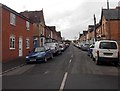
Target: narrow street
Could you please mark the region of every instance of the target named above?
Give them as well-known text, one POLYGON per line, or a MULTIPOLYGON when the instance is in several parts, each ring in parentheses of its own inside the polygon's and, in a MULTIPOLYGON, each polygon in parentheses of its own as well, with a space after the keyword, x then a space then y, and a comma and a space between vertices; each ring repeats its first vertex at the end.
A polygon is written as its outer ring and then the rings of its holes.
POLYGON ((42 63, 28 64, 27 64, 12 71, 8 72, 3 75, 3 89, 57 89, 55 90, 64 89, 118 89, 118 68, 113 65, 104 63, 100 65, 96 65, 88 55, 87 57, 87 52, 83 51, 82 51, 71 44, 70 47, 65 50, 66 51, 62 53, 62 55, 55 56, 53 59, 48 60, 48 62, 46 63, 40 62, 42 63))

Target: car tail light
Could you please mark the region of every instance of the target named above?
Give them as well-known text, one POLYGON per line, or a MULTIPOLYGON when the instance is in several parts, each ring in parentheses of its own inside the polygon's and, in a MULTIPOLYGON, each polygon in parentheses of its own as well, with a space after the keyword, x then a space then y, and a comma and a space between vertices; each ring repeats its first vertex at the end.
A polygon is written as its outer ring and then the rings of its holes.
POLYGON ((99 50, 97 50, 96 54, 97 52, 97 56, 99 56, 99 50))

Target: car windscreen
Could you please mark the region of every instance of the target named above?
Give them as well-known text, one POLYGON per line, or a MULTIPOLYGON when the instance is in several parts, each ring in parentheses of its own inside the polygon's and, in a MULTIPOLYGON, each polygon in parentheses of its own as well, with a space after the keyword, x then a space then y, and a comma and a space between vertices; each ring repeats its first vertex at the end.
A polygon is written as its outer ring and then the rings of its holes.
POLYGON ((35 48, 34 52, 44 52, 45 50, 45 48, 43 47, 38 47, 40 48, 35 48))
POLYGON ((101 42, 99 48, 102 49, 117 49, 117 46, 115 42, 101 42))
POLYGON ((55 44, 53 43, 48 43, 45 45, 50 46, 55 46, 55 44))
POLYGON ((89 47, 89 44, 86 44, 83 46, 88 47, 89 47))

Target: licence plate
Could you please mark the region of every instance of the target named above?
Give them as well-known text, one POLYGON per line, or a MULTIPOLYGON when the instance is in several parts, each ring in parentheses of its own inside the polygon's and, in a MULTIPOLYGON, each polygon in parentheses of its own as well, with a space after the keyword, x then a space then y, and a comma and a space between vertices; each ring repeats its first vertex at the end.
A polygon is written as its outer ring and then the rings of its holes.
POLYGON ((36 59, 30 59, 30 61, 36 61, 36 59))
POLYGON ((113 53, 104 53, 104 55, 108 55, 109 56, 113 55, 113 53))

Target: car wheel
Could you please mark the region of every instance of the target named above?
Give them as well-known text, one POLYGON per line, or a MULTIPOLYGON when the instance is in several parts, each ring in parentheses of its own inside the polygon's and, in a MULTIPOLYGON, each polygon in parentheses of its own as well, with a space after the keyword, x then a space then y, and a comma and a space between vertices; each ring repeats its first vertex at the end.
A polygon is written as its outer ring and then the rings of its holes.
POLYGON ((88 55, 91 57, 89 58, 92 58, 92 54, 88 55))
POLYGON ((118 66, 118 62, 114 62, 114 65, 117 66, 118 66))
POLYGON ((53 59, 53 54, 51 54, 51 59, 53 59))
POLYGON ((45 64, 47 61, 47 57, 45 57, 44 60, 45 64))
POLYGON ((95 59, 95 64, 98 65, 100 64, 99 59, 97 56, 95 59))
POLYGON ((92 57, 93 61, 95 61, 95 59, 96 58, 92 57))

